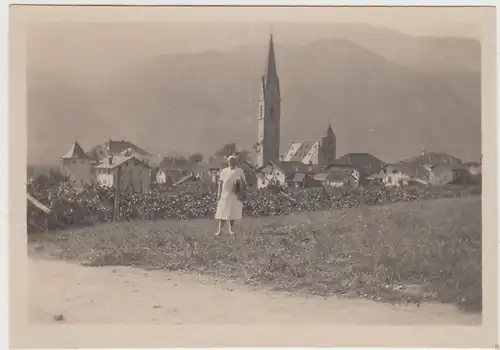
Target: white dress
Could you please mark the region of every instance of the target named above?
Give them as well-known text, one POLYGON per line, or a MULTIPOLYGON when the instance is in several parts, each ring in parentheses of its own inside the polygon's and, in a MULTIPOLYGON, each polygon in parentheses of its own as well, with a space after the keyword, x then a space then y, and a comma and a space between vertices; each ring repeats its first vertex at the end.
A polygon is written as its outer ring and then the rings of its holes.
POLYGON ((222 181, 222 187, 220 199, 218 203, 215 215, 215 219, 220 220, 238 220, 242 218, 243 203, 238 198, 234 191, 234 187, 237 180, 245 181, 244 173, 241 168, 236 167, 233 169, 227 167, 221 170, 219 181, 222 181))

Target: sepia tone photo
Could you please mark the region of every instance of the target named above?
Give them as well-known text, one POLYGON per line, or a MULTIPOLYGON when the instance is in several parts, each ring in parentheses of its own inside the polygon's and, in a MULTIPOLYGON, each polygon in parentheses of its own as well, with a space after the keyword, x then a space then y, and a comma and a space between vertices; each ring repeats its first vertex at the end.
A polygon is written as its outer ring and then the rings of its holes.
MULTIPOLYGON (((25 118, 17 131, 25 144, 25 162, 15 177, 27 197, 17 201, 22 211, 16 240, 23 236, 26 272, 24 320, 29 327, 49 327, 63 338, 61 326, 150 326, 264 326, 341 328, 405 326, 409 335, 421 327, 435 330, 436 342, 429 341, 427 346, 493 345, 496 321, 495 229, 494 18, 488 8, 424 8, 150 7, 18 7, 10 48, 24 57, 16 62, 20 86, 11 80, 25 118), (462 328, 463 342, 436 331, 441 326, 462 328)), ((343 339, 343 345, 358 345, 354 330, 351 343, 343 339)), ((397 345, 417 347, 421 339, 397 345)), ((235 345, 209 340, 204 345, 235 345)), ((379 331, 376 345, 385 345, 379 331)))

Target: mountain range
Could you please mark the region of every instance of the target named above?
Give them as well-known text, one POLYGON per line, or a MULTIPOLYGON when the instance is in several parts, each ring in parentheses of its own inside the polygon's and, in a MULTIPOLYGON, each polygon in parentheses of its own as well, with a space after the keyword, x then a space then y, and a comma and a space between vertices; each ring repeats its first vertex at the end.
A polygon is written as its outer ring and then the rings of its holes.
MULTIPOLYGON (((465 160, 478 160, 481 153, 481 46, 479 40, 462 38, 415 37, 387 29, 359 24, 339 24, 333 36, 298 45, 279 45, 279 36, 275 35, 277 67, 280 79, 282 98, 281 123, 281 147, 284 153, 291 142, 319 139, 330 123, 337 137, 338 156, 350 152, 370 152, 385 161, 395 161, 418 155, 422 149, 447 153, 465 160)), ((188 155, 195 152, 211 155, 225 143, 236 142, 240 148, 251 149, 257 137, 257 104, 260 80, 266 61, 268 40, 266 36, 261 45, 243 46, 230 51, 212 51, 178 54, 151 54, 107 70, 107 74, 86 79, 85 71, 92 71, 91 63, 83 61, 61 65, 55 60, 37 60, 36 55, 28 56, 27 75, 28 119, 28 162, 36 164, 55 163, 76 138, 87 149, 107 139, 126 139, 153 153, 188 155)))

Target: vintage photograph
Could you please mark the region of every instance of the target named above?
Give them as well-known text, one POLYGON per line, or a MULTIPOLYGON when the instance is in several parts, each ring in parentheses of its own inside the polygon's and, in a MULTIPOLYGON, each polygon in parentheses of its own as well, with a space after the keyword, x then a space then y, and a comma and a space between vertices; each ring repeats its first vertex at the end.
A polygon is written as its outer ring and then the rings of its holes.
POLYGON ((464 10, 418 9, 374 9, 334 10, 315 22, 263 14, 244 21, 196 19, 115 21, 81 19, 38 22, 26 27, 25 58, 27 149, 26 193, 28 273, 28 319, 31 324, 137 324, 148 325, 269 324, 402 325, 481 325, 483 308, 482 223, 482 24, 464 10))

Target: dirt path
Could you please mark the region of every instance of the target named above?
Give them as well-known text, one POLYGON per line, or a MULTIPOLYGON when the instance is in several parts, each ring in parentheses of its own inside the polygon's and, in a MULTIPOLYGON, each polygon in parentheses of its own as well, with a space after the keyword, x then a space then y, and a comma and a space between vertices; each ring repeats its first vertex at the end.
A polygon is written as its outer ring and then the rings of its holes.
POLYGON ((308 298, 263 290, 256 290, 231 282, 219 281, 209 277, 159 271, 148 272, 138 269, 122 267, 85 267, 60 261, 36 260, 31 259, 29 263, 30 279, 30 321, 37 323, 52 323, 56 314, 63 314, 65 323, 111 323, 144 324, 164 323, 175 324, 217 323, 222 324, 236 323, 273 324, 314 323, 372 324, 479 324, 482 316, 463 314, 450 305, 394 306, 370 301, 315 297, 308 298))

